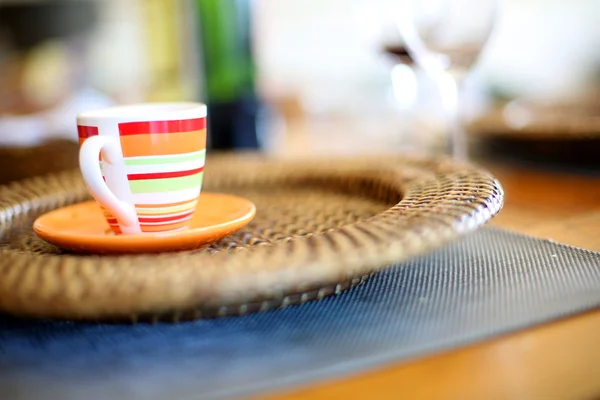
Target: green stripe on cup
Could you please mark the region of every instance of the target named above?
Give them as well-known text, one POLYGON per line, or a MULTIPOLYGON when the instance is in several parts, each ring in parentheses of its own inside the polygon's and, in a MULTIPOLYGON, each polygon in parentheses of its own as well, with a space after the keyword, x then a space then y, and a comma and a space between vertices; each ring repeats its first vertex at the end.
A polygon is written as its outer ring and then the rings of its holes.
POLYGON ((146 157, 126 158, 125 163, 126 166, 153 165, 151 164, 164 164, 177 163, 191 161, 195 161, 201 159, 205 157, 205 150, 199 152, 193 153, 182 154, 169 156, 150 156, 146 157))
POLYGON ((129 181, 130 188, 133 194, 148 193, 172 191, 190 189, 201 186, 203 176, 203 172, 194 175, 174 178, 154 179, 145 180, 129 181))

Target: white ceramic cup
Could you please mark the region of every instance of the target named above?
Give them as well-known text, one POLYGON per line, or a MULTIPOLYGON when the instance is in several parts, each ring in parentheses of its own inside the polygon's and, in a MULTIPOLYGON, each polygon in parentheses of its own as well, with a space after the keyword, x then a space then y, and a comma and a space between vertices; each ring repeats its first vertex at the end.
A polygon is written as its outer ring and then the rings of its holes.
POLYGON ((173 232, 186 229, 195 209, 201 189, 206 152, 206 105, 199 103, 150 103, 144 104, 120 106, 80 113, 77 118, 80 147, 79 162, 84 181, 92 195, 104 210, 106 218, 113 231, 118 234, 131 234, 173 232))

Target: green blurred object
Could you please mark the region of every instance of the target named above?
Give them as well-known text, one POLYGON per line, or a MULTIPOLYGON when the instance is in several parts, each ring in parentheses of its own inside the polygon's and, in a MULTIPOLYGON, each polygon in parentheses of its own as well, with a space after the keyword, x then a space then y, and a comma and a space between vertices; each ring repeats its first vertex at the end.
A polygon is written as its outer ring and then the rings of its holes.
POLYGON ((208 104, 208 147, 212 149, 225 150, 255 150, 262 147, 264 124, 262 120, 269 111, 255 94, 255 79, 256 71, 252 49, 251 24, 251 0, 196 0, 197 9, 204 82, 204 91, 202 100, 208 104))
POLYGON ((250 28, 250 6, 247 0, 197 0, 200 24, 201 42, 203 49, 203 56, 206 84, 206 97, 208 102, 228 102, 254 94, 255 68, 251 47, 250 28))

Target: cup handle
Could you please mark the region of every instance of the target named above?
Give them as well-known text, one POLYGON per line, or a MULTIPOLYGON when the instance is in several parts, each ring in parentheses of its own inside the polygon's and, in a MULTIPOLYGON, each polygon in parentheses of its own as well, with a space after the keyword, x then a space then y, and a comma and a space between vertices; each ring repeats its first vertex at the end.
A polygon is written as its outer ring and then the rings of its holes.
POLYGON ((113 138, 104 136, 92 136, 85 140, 81 147, 79 155, 79 163, 83 178, 86 185, 94 198, 114 215, 122 226, 124 233, 139 233, 140 231, 136 211, 131 205, 119 199, 108 187, 103 178, 98 160, 101 151, 106 162, 110 163, 120 157, 120 148, 117 142, 113 138))

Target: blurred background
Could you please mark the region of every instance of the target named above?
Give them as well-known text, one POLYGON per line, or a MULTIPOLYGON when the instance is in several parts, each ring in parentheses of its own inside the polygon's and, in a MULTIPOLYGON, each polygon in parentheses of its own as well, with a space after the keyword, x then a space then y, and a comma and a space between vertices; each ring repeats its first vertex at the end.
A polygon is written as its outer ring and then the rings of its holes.
MULTIPOLYGON (((80 111, 114 104, 150 101, 205 101, 209 106, 209 147, 222 150, 255 149, 284 156, 381 152, 436 152, 443 137, 444 121, 439 93, 432 79, 411 61, 397 27, 397 1, 387 0, 42 0, 4 1, 0 1, 0 148, 24 149, 51 141, 76 144, 75 114, 80 111)), ((548 152, 558 136, 564 136, 555 155, 577 154, 581 150, 566 151, 565 142, 590 148, 589 141, 600 141, 600 2, 596 0, 503 0, 490 39, 467 77, 461 97, 461 107, 471 139, 494 143, 494 149, 531 154, 545 141, 548 152)), ((479 17, 474 10, 461 13, 466 23, 479 17)), ((16 161, 5 156, 1 169, 16 161)), ((589 157, 597 160, 598 146, 589 157)))

